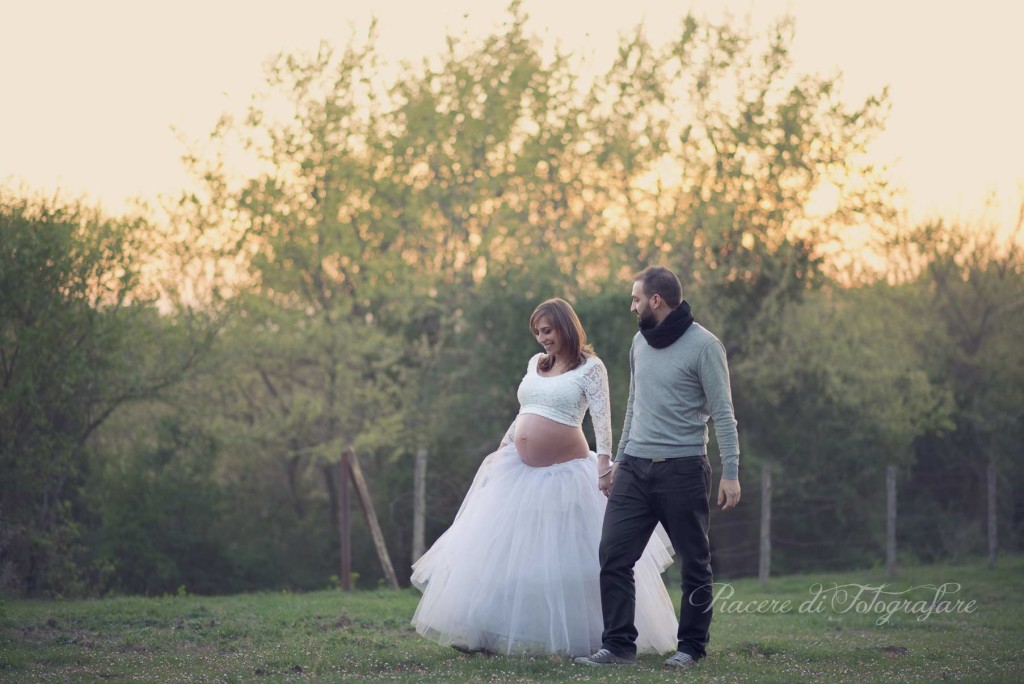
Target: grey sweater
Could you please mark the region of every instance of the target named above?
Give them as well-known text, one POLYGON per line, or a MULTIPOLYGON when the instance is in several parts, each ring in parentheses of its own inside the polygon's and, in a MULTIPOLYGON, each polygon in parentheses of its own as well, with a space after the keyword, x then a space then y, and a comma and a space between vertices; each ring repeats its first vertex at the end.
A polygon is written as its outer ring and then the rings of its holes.
POLYGON ((667 347, 659 349, 650 346, 640 332, 634 336, 630 352, 631 378, 624 425, 615 460, 626 454, 639 458, 668 458, 705 455, 707 451, 709 417, 714 422, 723 468, 723 479, 738 479, 739 446, 725 348, 715 336, 697 323, 693 323, 681 338, 667 347))

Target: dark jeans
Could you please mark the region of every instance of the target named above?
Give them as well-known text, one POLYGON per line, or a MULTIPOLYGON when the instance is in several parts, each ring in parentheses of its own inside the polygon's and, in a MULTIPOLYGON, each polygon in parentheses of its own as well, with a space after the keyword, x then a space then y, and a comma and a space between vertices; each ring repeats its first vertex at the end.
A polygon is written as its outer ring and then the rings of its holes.
POLYGON ((635 656, 636 649, 634 564, 641 556, 657 523, 662 523, 682 564, 682 596, 678 633, 678 649, 698 660, 705 655, 712 615, 712 572, 708 534, 710 514, 711 467, 707 456, 673 458, 658 462, 626 455, 619 464, 605 514, 599 556, 601 566, 600 587, 604 622, 603 647, 622 657, 635 656))

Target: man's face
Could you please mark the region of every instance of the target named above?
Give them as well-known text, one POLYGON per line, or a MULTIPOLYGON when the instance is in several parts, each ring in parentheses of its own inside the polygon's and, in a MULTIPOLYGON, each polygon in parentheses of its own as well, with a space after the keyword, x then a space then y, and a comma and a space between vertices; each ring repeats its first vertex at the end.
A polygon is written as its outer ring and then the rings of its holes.
POLYGON ((651 301, 644 292, 642 281, 634 281, 631 298, 632 300, 630 311, 637 315, 639 329, 651 329, 657 326, 658 322, 651 308, 651 301))

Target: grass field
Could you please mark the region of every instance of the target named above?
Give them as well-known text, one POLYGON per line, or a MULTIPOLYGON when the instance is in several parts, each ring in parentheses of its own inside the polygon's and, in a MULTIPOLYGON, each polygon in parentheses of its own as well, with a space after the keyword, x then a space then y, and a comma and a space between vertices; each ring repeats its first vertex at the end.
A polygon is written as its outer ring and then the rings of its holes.
MULTIPOLYGON (((16 682, 71 681, 235 682, 378 680, 401 681, 595 681, 656 682, 688 680, 706 682, 1024 681, 1024 556, 1001 557, 998 569, 990 570, 982 563, 906 568, 890 581, 879 570, 773 578, 763 589, 753 580, 731 581, 732 599, 717 602, 708 657, 694 670, 679 672, 662 668, 662 657, 642 656, 637 666, 602 670, 582 669, 561 658, 468 657, 420 639, 408 625, 419 596, 414 590, 361 592, 271 593, 217 597, 118 598, 76 601, 9 600, 0 610, 0 680, 16 682), (920 612, 933 603, 935 591, 917 586, 960 583, 960 591, 945 595, 941 609, 960 607, 960 612, 920 612), (835 597, 834 585, 884 585, 891 596, 856 595, 856 586, 835 597), (818 600, 809 604, 816 584, 822 585, 818 600)), ((674 583, 678 571, 673 567, 668 574, 674 583)))

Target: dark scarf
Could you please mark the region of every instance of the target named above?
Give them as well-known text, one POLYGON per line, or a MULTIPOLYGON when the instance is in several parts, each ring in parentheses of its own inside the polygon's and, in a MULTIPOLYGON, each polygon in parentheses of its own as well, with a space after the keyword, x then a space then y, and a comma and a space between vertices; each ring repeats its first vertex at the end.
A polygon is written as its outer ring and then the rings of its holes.
POLYGON ((681 337, 688 329, 694 320, 690 305, 684 300, 680 305, 667 316, 660 324, 653 328, 640 330, 649 345, 657 349, 668 347, 681 337))

